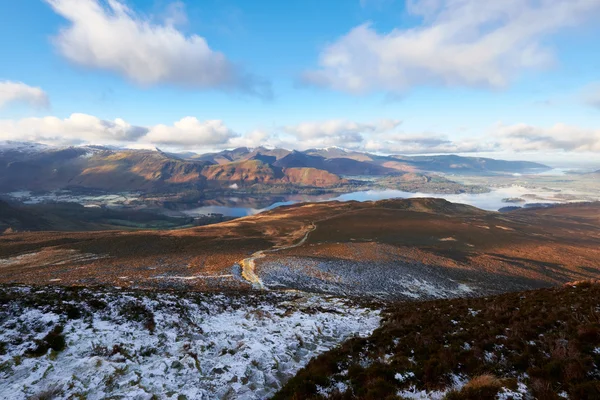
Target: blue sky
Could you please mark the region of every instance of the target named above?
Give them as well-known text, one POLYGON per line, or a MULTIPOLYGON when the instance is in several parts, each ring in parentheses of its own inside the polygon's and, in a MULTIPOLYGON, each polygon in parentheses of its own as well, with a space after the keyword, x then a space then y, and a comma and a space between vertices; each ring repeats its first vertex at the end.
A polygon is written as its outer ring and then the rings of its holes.
POLYGON ((106 143, 137 147, 154 146, 201 151, 245 145, 269 144, 296 148, 338 146, 370 151, 404 153, 490 153, 548 157, 556 154, 593 159, 600 151, 600 27, 593 23, 600 15, 600 0, 508 0, 494 4, 472 0, 408 0, 254 1, 210 0, 194 1, 140 0, 20 0, 0 5, 0 47, 4 53, 0 65, 0 139, 29 140, 60 144, 106 143))

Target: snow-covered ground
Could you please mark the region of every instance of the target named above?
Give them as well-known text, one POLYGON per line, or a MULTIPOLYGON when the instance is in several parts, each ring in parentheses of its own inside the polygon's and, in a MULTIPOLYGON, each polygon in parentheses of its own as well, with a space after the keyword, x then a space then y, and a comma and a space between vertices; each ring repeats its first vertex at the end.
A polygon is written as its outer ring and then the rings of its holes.
POLYGON ((352 335, 369 335, 380 323, 380 310, 364 308, 349 301, 326 296, 294 293, 274 293, 239 295, 188 293, 182 294, 142 292, 108 289, 83 289, 7 287, 0 289, 0 398, 23 399, 35 397, 103 399, 107 397, 145 399, 154 398, 185 399, 267 399, 313 357, 335 346, 352 335), (66 346, 62 349, 60 337, 64 338, 66 346))
POLYGON ((477 285, 460 283, 445 270, 435 268, 419 263, 387 262, 372 262, 344 260, 326 260, 297 257, 282 257, 275 259, 269 259, 259 265, 258 272, 265 287, 276 289, 286 288, 312 292, 334 294, 340 296, 370 297, 389 300, 390 299, 417 300, 463 297, 487 292, 477 285))

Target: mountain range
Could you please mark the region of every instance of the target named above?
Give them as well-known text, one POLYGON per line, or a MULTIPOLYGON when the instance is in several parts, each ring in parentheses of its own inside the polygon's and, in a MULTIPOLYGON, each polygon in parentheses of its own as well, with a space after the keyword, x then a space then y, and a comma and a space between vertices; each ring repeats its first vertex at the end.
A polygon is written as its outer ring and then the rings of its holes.
POLYGON ((366 177, 404 177, 408 179, 420 179, 430 173, 457 174, 495 174, 518 173, 548 169, 546 165, 524 161, 508 161, 451 155, 410 157, 395 155, 384 156, 335 148, 293 151, 260 147, 255 149, 241 148, 206 154, 186 153, 171 153, 162 151, 119 149, 101 146, 87 146, 58 148, 29 143, 11 143, 0 144, 0 193, 20 190, 43 191, 77 188, 110 192, 127 191, 154 192, 190 189, 203 190, 220 190, 230 188, 252 187, 258 184, 261 188, 274 186, 285 187, 330 188, 348 185, 350 181, 366 177))

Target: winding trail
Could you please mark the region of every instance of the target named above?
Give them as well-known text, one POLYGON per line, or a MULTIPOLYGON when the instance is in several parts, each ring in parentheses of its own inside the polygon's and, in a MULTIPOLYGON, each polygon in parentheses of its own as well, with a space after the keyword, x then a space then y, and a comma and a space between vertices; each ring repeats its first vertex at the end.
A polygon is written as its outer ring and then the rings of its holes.
POLYGON ((303 245, 309 237, 310 233, 317 229, 314 222, 311 222, 309 229, 302 238, 301 240, 294 244, 286 246, 278 247, 266 250, 261 250, 254 253, 248 258, 242 260, 238 263, 242 269, 241 276, 247 281, 256 289, 267 290, 262 281, 256 273, 256 260, 266 257, 267 253, 272 253, 298 247, 303 245))
MULTIPOLYGON (((270 249, 257 251, 249 257, 238 262, 237 265, 241 266, 241 277, 252 285, 254 289, 269 290, 264 285, 262 281, 256 273, 256 267, 255 260, 266 257, 267 253, 272 253, 301 246, 305 243, 311 233, 317 229, 316 223, 329 220, 329 219, 340 216, 363 211, 363 209, 353 209, 355 210, 350 210, 314 221, 312 221, 308 231, 304 235, 301 240, 294 244, 286 246, 276 247, 270 249)), ((390 210, 389 208, 379 207, 378 209, 390 210)))

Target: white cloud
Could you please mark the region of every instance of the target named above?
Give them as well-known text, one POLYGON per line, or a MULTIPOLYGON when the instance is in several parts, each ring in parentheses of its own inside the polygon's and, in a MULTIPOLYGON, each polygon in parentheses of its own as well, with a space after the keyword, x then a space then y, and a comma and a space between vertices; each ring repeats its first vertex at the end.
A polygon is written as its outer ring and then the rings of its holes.
POLYGON ((2 81, 0 84, 0 108, 10 103, 22 102, 37 107, 47 107, 49 104, 49 100, 47 95, 40 87, 33 87, 20 82, 2 81))
POLYGON ((70 22, 69 26, 61 30, 54 40, 56 46, 60 53, 73 63, 87 67, 114 71, 141 85, 173 84, 185 87, 206 88, 237 89, 268 97, 270 89, 268 85, 243 72, 229 61, 222 53, 212 50, 204 38, 197 35, 186 36, 176 28, 176 24, 184 21, 184 11, 180 4, 175 6, 169 11, 164 24, 155 23, 136 14, 118 0, 44 0, 59 14, 70 22))
POLYGON ((403 132, 398 129, 401 121, 387 120, 370 123, 362 123, 334 120, 321 122, 309 122, 285 128, 288 138, 280 140, 281 145, 291 148, 302 149, 333 146, 373 152, 405 154, 467 153, 486 152, 562 152, 581 153, 600 152, 600 129, 590 129, 558 123, 550 127, 540 127, 526 124, 496 125, 484 134, 467 137, 463 135, 453 137, 443 134, 428 132, 403 132))
POLYGON ((133 125, 122 119, 108 120, 85 114, 73 114, 65 120, 51 116, 40 118, 26 118, 19 120, 0 120, 0 140, 31 141, 54 145, 103 144, 142 148, 163 147, 170 150, 186 150, 205 152, 227 148, 244 147, 273 146, 301 150, 334 146, 356 150, 393 154, 474 153, 486 152, 521 153, 527 152, 585 154, 600 153, 600 129, 585 128, 558 123, 550 127, 542 127, 525 124, 496 125, 483 135, 468 137, 452 137, 437 133, 426 132, 420 133, 399 131, 400 120, 383 120, 371 122, 357 122, 346 120, 334 120, 304 123, 271 130, 254 130, 243 134, 237 133, 220 120, 200 120, 195 117, 185 117, 169 125, 162 124, 146 127, 133 125))
POLYGON ((165 24, 171 26, 180 25, 184 25, 188 23, 187 15, 185 9, 185 4, 181 1, 176 1, 171 3, 167 6, 165 18, 165 24))
POLYGON ((272 137, 270 133, 264 130, 257 129, 249 132, 243 136, 239 136, 231 138, 227 144, 234 148, 243 147, 253 148, 266 145, 271 145, 272 137))
POLYGON ((239 136, 225 125, 221 120, 213 120, 201 121, 194 117, 185 117, 173 124, 173 126, 162 125, 157 125, 151 128, 148 133, 142 140, 151 143, 172 146, 206 146, 214 148, 223 146, 228 144, 230 140, 239 136))
POLYGON ((446 153, 465 153, 490 150, 491 144, 471 139, 452 140, 443 135, 439 135, 431 133, 413 134, 399 134, 385 135, 381 137, 368 140, 364 145, 364 149, 368 151, 388 153, 413 154, 446 153))
POLYGON ((555 152, 567 152, 572 154, 600 152, 600 129, 590 129, 558 123, 550 127, 541 127, 521 123, 508 125, 500 124, 494 127, 486 134, 477 136, 453 138, 443 135, 431 133, 414 134, 408 133, 390 133, 372 138, 364 143, 364 150, 390 153, 413 154, 499 152, 510 152, 514 153, 529 152, 544 152, 549 154, 555 152))
POLYGON ((408 0, 408 11, 423 18, 423 25, 409 29, 397 28, 387 33, 379 33, 369 24, 358 26, 325 48, 319 56, 319 69, 305 72, 303 78, 306 82, 339 90, 358 93, 373 90, 380 90, 400 92, 415 85, 428 84, 439 84, 455 86, 504 87, 521 71, 525 69, 549 67, 554 61, 552 50, 543 40, 566 27, 576 26, 586 19, 592 20, 600 11, 600 0, 512 0, 492 1, 470 0, 408 0))
POLYGON ((147 129, 142 127, 134 126, 119 118, 112 121, 103 120, 91 115, 76 113, 65 119, 61 119, 51 116, 40 118, 25 118, 17 121, 9 120, 0 120, 0 140, 32 141, 50 144, 58 144, 63 145, 93 143, 98 144, 110 144, 136 141, 147 133, 147 129))
POLYGON ((600 152, 600 129, 588 129, 559 123, 548 128, 529 125, 525 124, 503 125, 499 125, 496 130, 495 135, 497 138, 497 147, 504 150, 521 151, 556 151, 579 152, 600 152))
POLYGON ((113 145, 123 145, 136 148, 151 148, 155 146, 164 146, 171 149, 209 150, 242 146, 254 147, 263 144, 268 135, 265 131, 254 131, 243 136, 233 131, 221 120, 211 120, 201 121, 194 117, 185 117, 175 122, 171 125, 160 124, 148 127, 138 126, 133 125, 120 118, 111 121, 101 119, 91 115, 76 113, 64 119, 51 116, 40 118, 26 118, 18 120, 0 120, 0 140, 29 141, 53 145, 106 144, 113 145))
POLYGON ((285 131, 295 135, 301 139, 311 139, 324 136, 333 137, 350 134, 359 134, 373 132, 379 132, 391 130, 400 125, 401 121, 397 120, 383 120, 367 123, 363 123, 346 120, 325 120, 327 121, 310 122, 306 122, 296 125, 285 127, 285 131))
POLYGON ((371 135, 394 130, 402 123, 398 120, 385 119, 372 122, 364 123, 347 120, 333 120, 306 122, 295 125, 283 127, 283 131, 293 139, 298 142, 297 146, 303 148, 338 146, 343 146, 347 148, 356 148, 361 146, 365 139, 365 134, 371 135))

